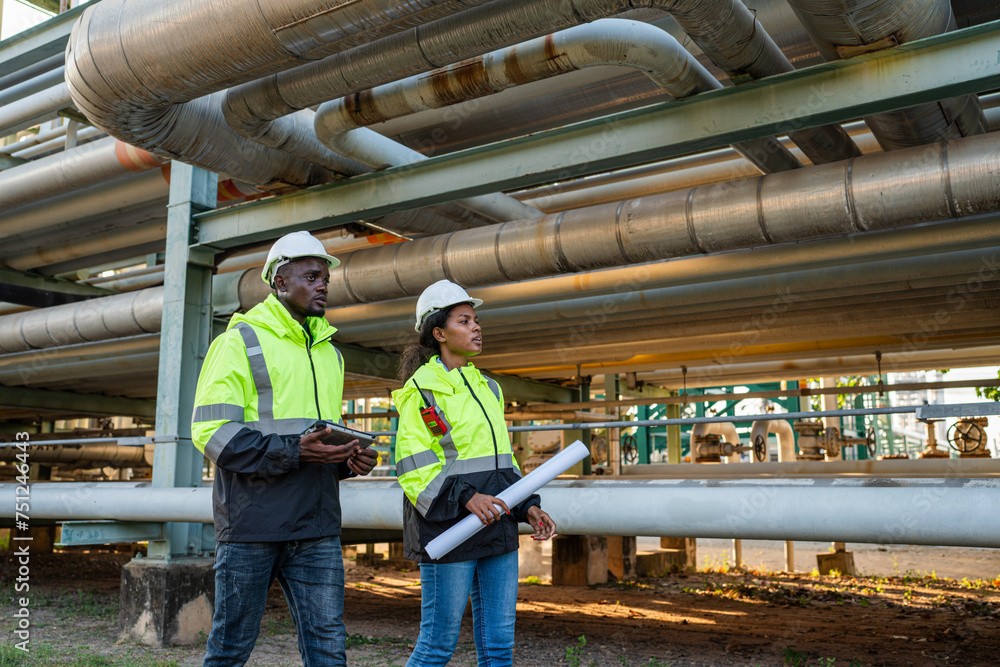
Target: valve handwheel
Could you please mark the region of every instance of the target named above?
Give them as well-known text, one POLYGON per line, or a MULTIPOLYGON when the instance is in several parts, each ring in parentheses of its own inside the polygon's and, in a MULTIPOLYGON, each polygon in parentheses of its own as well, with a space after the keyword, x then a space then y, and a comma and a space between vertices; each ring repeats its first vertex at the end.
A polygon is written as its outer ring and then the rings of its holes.
POLYGON ((870 458, 875 458, 877 449, 876 433, 873 426, 869 426, 866 433, 866 445, 869 457, 870 458))
POLYGON ((757 435, 753 444, 753 449, 754 459, 758 462, 765 462, 767 455, 766 436, 757 435))
POLYGON ((950 446, 955 450, 961 453, 969 453, 978 449, 982 446, 984 439, 983 429, 977 424, 970 422, 966 422, 958 421, 948 429, 947 438, 950 446))
POLYGON ((637 460, 637 440, 635 436, 631 434, 625 434, 622 438, 621 451, 623 460, 627 464, 634 464, 637 460))

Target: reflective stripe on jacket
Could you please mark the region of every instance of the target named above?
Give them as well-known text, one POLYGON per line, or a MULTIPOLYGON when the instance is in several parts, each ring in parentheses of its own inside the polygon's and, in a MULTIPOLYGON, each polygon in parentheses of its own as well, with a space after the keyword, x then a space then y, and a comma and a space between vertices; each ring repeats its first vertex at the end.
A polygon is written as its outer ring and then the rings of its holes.
POLYGON ((347 475, 346 466, 299 463, 299 434, 318 419, 340 421, 344 371, 342 359, 330 340, 336 329, 321 317, 307 317, 308 333, 273 295, 246 313, 234 315, 226 331, 213 341, 200 373, 192 422, 192 442, 217 466, 213 498, 217 541, 281 541, 340 535, 339 479, 347 475))
MULTIPOLYGON (((404 503, 404 549, 406 557, 419 562, 430 561, 423 549, 429 541, 468 514, 465 504, 476 492, 495 496, 520 478, 520 469, 513 455, 504 418, 502 391, 496 382, 484 376, 471 364, 448 371, 436 356, 417 370, 401 389, 393 392, 393 399, 400 416, 395 446, 397 478, 406 496, 404 503), (449 431, 441 437, 432 435, 419 412, 428 404, 438 406, 449 431)), ((538 503, 538 496, 532 496, 499 521, 488 527, 437 562, 453 562, 506 553, 518 548, 517 522, 524 521, 527 508, 538 503)))

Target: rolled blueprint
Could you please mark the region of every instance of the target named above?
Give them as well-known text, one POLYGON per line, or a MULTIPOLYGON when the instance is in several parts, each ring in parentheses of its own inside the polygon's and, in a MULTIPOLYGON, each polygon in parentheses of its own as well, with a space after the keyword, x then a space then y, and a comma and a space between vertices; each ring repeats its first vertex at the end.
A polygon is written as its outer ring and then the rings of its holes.
MULTIPOLYGON (((510 508, 522 502, 556 477, 587 456, 591 452, 581 441, 577 440, 531 472, 497 495, 510 508)), ((431 541, 426 548, 427 554, 435 560, 444 556, 482 529, 486 527, 477 516, 471 514, 431 541)))

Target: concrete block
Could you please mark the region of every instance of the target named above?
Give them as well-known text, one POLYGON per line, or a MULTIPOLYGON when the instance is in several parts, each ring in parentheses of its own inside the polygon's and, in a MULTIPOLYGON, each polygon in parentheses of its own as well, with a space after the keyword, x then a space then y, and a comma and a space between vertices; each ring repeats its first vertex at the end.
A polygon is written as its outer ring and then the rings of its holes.
POLYGON ((681 551, 685 554, 684 562, 678 567, 683 570, 689 569, 693 570, 697 569, 697 559, 696 538, 690 538, 660 537, 660 549, 681 551))
POLYGON ((685 551, 676 549, 662 549, 655 552, 641 552, 636 555, 636 572, 639 577, 654 576, 661 576, 668 572, 678 572, 687 569, 688 557, 685 551))
POLYGON ((633 536, 608 536, 607 540, 608 544, 608 569, 609 577, 620 581, 636 578, 636 558, 637 538, 633 536))
POLYGON ((552 584, 557 585, 584 586, 607 582, 608 545, 606 537, 594 536, 559 535, 553 538, 552 567, 552 584))
POLYGON ((518 564, 518 576, 521 579, 531 576, 542 578, 550 578, 552 573, 551 568, 543 564, 542 555, 542 543, 532 539, 532 535, 519 535, 518 564))
POLYGON ((821 553, 817 554, 817 564, 818 570, 821 575, 828 575, 834 570, 846 575, 856 575, 856 570, 853 557, 853 552, 849 551, 837 551, 830 553, 821 553))
POLYGON ((359 551, 356 556, 356 566, 377 567, 384 561, 385 554, 374 552, 375 551, 363 552, 359 551))
POLYGON ((139 559, 131 561, 122 568, 122 575, 118 626, 121 638, 153 646, 188 645, 202 643, 210 630, 214 608, 214 581, 213 560, 209 558, 191 558, 166 562, 156 559, 139 559))

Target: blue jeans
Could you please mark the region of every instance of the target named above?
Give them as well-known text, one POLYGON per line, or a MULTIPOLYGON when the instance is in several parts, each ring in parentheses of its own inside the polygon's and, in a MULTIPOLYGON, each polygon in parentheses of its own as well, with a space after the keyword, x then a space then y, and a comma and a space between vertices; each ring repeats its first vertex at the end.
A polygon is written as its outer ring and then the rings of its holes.
POLYGON ((203 667, 243 666, 248 659, 257 639, 270 585, 276 577, 284 592, 298 635, 298 646, 305 667, 346 666, 346 631, 343 623, 344 575, 340 537, 327 537, 300 541, 261 543, 219 542, 216 548, 215 567, 215 611, 203 667))
POLYGON ((518 559, 516 550, 509 553, 480 559, 446 564, 420 563, 422 604, 420 632, 417 643, 405 667, 427 667, 447 664, 456 646, 466 605, 471 595, 474 635, 479 667, 508 667, 512 665, 517 588, 518 559))

